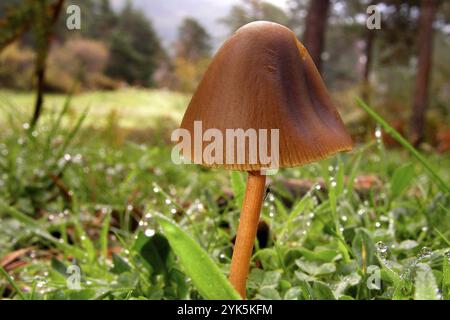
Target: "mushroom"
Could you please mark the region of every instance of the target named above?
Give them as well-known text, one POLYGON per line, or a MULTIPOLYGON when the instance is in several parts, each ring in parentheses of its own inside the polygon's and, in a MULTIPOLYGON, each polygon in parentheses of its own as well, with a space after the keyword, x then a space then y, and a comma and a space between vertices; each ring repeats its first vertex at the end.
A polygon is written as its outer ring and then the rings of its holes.
POLYGON ((262 204, 265 191, 266 169, 274 168, 295 167, 323 159, 339 152, 352 150, 352 141, 309 54, 290 29, 275 23, 259 21, 250 23, 240 28, 223 44, 214 57, 192 98, 182 121, 181 128, 196 138, 194 144, 179 151, 184 158, 192 162, 209 167, 244 171, 248 172, 247 182, 231 264, 229 280, 244 299, 246 295, 246 282, 262 204), (228 133, 234 130, 244 134, 244 141, 249 143, 227 146, 223 142, 223 136, 229 142, 228 133), (248 130, 255 130, 257 133, 271 131, 271 140, 255 142, 248 130), (255 159, 252 155, 256 149, 263 150, 271 150, 271 162, 263 161, 260 156, 255 159), (196 136, 200 132, 204 132, 201 141, 196 136), (239 151, 245 155, 244 159, 238 156, 239 151), (213 153, 211 145, 216 146, 213 153))

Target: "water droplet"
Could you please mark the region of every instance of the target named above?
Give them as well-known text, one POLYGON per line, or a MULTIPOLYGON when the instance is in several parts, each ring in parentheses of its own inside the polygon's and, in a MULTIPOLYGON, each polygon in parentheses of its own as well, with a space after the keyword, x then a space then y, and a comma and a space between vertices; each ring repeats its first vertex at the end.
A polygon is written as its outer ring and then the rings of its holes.
POLYGON ((377 251, 383 260, 384 259, 385 259, 387 255, 388 251, 388 246, 383 242, 382 241, 378 241, 376 244, 377 251))
POLYGON ((171 204, 172 201, 171 200, 167 198, 166 200, 165 198, 165 203, 167 204, 171 204))
POLYGON ((158 187, 154 187, 153 190, 154 193, 158 193, 160 191, 158 187))
POLYGON ((432 253, 433 253, 431 249, 427 247, 423 247, 420 251, 418 255, 418 257, 420 260, 425 259, 431 257, 432 253))
POLYGON ((445 258, 447 258, 450 263, 450 250, 448 250, 448 251, 444 253, 445 258))
POLYGON ((144 236, 151 237, 155 235, 155 230, 153 229, 146 229, 144 233, 146 235, 144 236))
POLYGON ((377 127, 375 131, 375 133, 374 133, 376 138, 379 139, 382 137, 382 132, 380 127, 377 127))
POLYGON ((376 229, 377 228, 380 228, 381 227, 381 223, 377 221, 375 224, 376 229))
POLYGON ((348 220, 347 216, 343 215, 345 216, 342 216, 341 218, 344 222, 348 220))

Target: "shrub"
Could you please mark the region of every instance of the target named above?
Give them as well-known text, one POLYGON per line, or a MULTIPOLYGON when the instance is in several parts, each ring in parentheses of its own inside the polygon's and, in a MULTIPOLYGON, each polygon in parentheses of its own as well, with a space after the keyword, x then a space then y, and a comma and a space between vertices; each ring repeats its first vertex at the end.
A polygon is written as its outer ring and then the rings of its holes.
POLYGON ((29 89, 32 85, 33 71, 35 55, 31 49, 24 47, 17 43, 13 43, 3 50, 0 55, 0 86, 3 87, 23 89, 29 89))

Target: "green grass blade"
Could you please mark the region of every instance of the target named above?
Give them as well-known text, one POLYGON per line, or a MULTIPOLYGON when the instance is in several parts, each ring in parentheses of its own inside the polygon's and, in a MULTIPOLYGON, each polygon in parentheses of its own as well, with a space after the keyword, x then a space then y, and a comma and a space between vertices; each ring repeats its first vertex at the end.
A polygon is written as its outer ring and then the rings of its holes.
POLYGON ((12 207, 0 200, 0 213, 5 213, 20 222, 31 230, 35 234, 40 237, 54 244, 58 248, 80 259, 84 257, 84 252, 80 249, 69 244, 62 242, 58 239, 54 237, 43 228, 41 226, 39 222, 29 217, 23 213, 12 207))
POLYGON ((416 274, 415 285, 415 291, 414 300, 439 300, 438 294, 438 289, 435 278, 431 270, 424 270, 419 268, 416 274))
POLYGON ((3 275, 9 283, 14 289, 20 297, 23 300, 27 300, 26 296, 23 293, 14 281, 4 269, 0 266, 0 275, 3 275))
POLYGON ((51 149, 51 142, 54 138, 59 129, 61 125, 62 120, 64 116, 67 112, 69 108, 72 98, 73 93, 71 91, 67 96, 64 102, 62 110, 60 111, 56 120, 53 124, 48 134, 45 146, 45 153, 44 151, 45 156, 44 158, 46 159, 51 149))
POLYGON ((419 161, 432 178, 438 185, 440 189, 446 193, 450 193, 450 187, 440 176, 437 172, 425 158, 399 133, 392 127, 378 114, 370 107, 359 98, 356 96, 356 100, 359 106, 367 112, 375 121, 381 125, 386 132, 412 154, 414 158, 419 161))
POLYGON ((101 252, 102 258, 103 258, 105 262, 107 260, 108 248, 108 236, 110 228, 111 213, 109 211, 105 216, 102 225, 101 233, 100 234, 100 242, 101 252))
POLYGON ((178 257, 187 275, 191 278, 192 282, 201 295, 206 299, 217 300, 236 300, 241 299, 239 295, 222 273, 218 267, 203 249, 186 233, 176 224, 163 216, 157 214, 156 218, 163 230, 172 248, 178 257))
POLYGON ((244 175, 240 172, 236 171, 231 171, 230 176, 231 184, 235 198, 235 202, 238 207, 241 207, 244 197, 246 187, 246 183, 244 175))

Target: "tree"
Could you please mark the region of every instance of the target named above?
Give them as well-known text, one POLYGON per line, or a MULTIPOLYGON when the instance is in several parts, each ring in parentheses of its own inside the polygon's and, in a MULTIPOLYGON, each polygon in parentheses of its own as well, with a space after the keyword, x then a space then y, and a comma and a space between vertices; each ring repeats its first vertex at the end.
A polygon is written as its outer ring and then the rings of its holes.
POLYGON ((130 83, 145 86, 150 86, 153 84, 152 77, 157 67, 158 62, 158 58, 162 49, 160 42, 150 22, 141 11, 135 10, 128 1, 118 17, 118 24, 111 36, 110 51, 110 60, 106 71, 108 75, 118 79, 122 79, 130 83))
POLYGON ((324 46, 325 32, 327 24, 328 14, 330 4, 330 0, 311 0, 308 12, 306 19, 306 23, 305 30, 303 36, 303 43, 308 50, 308 51, 320 72, 321 66, 321 57, 324 46))
POLYGON ((186 59, 187 60, 193 62, 205 57, 209 56, 211 48, 210 42, 211 38, 207 31, 195 19, 188 17, 183 20, 178 30, 178 39, 176 45, 176 51, 177 57, 186 59))
POLYGON ((418 51, 418 60, 413 103, 411 118, 411 138, 413 143, 417 146, 422 142, 424 137, 425 119, 426 112, 428 101, 428 92, 430 75, 432 51, 433 33, 433 23, 437 7, 437 2, 434 0, 422 0, 420 17, 419 22, 419 30, 417 39, 418 51))
POLYGON ((210 42, 211 38, 207 31, 193 18, 185 18, 178 29, 178 38, 176 44, 175 75, 176 79, 176 86, 179 91, 192 92, 196 87, 200 81, 210 61, 210 53, 211 47, 210 42))
POLYGON ((240 4, 233 5, 228 14, 229 15, 219 20, 228 27, 231 33, 235 31, 242 26, 250 22, 258 20, 265 20, 275 22, 287 26, 290 24, 290 19, 284 11, 275 5, 259 0, 242 0, 240 4))
POLYGON ((52 28, 58 19, 65 0, 52 1, 48 0, 35 1, 29 0, 18 5, 10 7, 0 21, 0 28, 2 32, 0 36, 0 50, 4 49, 7 45, 20 37, 31 29, 34 35, 36 55, 35 70, 35 74, 37 85, 35 105, 33 115, 30 123, 31 129, 35 126, 42 112, 44 84, 45 80, 46 62, 50 46, 52 34, 52 28))

